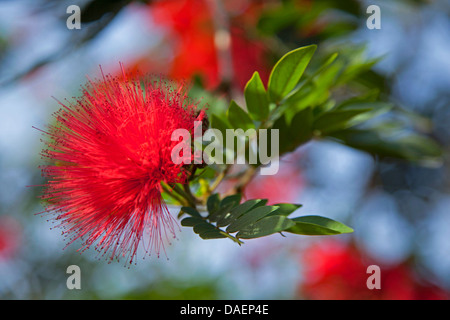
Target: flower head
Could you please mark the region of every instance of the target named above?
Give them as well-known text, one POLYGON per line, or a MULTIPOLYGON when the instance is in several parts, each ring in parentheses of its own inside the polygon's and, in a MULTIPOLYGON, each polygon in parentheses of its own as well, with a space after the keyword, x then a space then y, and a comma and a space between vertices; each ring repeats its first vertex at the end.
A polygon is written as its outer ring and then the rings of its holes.
POLYGON ((41 198, 46 202, 46 212, 56 214, 57 227, 62 227, 69 244, 81 238, 82 251, 92 246, 111 259, 127 257, 132 263, 145 232, 149 233, 146 249, 148 253, 154 250, 159 254, 163 240, 169 233, 175 236, 173 220, 161 196, 161 181, 169 184, 186 183, 187 173, 182 165, 173 164, 170 151, 177 142, 171 140, 171 134, 176 129, 193 130, 195 120, 202 120, 204 112, 198 112, 195 104, 190 104, 182 86, 174 89, 168 84, 159 81, 143 83, 136 79, 129 79, 124 71, 122 77, 103 76, 101 80, 90 81, 83 89, 82 96, 73 102, 61 103, 62 108, 54 114, 56 121, 45 132, 47 149, 41 155, 50 163, 40 168, 47 179, 41 198))

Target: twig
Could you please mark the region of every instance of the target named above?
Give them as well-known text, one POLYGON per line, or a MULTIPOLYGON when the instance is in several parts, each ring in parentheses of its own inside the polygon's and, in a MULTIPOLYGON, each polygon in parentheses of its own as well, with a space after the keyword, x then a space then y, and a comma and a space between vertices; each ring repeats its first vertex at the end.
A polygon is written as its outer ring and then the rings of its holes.
POLYGON ((169 188, 163 182, 161 185, 164 192, 169 196, 178 202, 183 205, 187 205, 188 204, 186 200, 184 198, 180 197, 175 193, 174 194, 173 190, 169 190, 169 188))

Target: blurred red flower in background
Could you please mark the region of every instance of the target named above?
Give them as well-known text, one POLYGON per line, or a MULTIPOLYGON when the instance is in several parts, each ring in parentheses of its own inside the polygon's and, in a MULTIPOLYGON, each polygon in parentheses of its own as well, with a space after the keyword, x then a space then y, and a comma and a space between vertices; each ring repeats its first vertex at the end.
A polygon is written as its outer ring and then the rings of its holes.
POLYGON ((301 260, 305 269, 302 281, 298 288, 298 295, 303 298, 315 300, 441 300, 450 298, 450 294, 444 290, 431 284, 420 282, 408 264, 404 263, 393 266, 384 266, 370 258, 364 253, 353 246, 336 241, 329 240, 311 246, 303 252, 301 260), (381 272, 381 289, 368 289, 366 283, 371 274, 366 272, 369 265, 379 265, 381 272))
POLYGON ((305 182, 300 169, 292 160, 297 157, 289 157, 281 159, 280 163, 279 170, 275 175, 256 175, 245 188, 243 194, 245 199, 268 199, 268 205, 272 205, 278 203, 297 203, 301 192, 305 186, 305 182))
POLYGON ((20 247, 21 243, 22 233, 22 228, 19 222, 15 219, 9 216, 0 216, 0 261, 6 261, 12 258, 17 252, 20 247))
MULTIPOLYGON (((262 175, 258 172, 251 177, 242 190, 243 200, 258 199, 268 199, 267 205, 272 205, 279 203, 298 203, 300 198, 301 193, 305 186, 306 182, 301 169, 298 164, 303 153, 299 149, 282 157, 279 161, 279 168, 277 173, 272 175, 262 175)), ((232 193, 234 188, 240 183, 240 177, 233 169, 229 172, 231 177, 223 180, 216 189, 217 192, 225 194, 232 193)))
POLYGON ((165 73, 170 77, 176 79, 184 79, 199 75, 207 89, 214 89, 224 81, 229 81, 242 89, 255 71, 259 71, 263 81, 267 81, 270 70, 266 55, 268 51, 263 42, 257 39, 250 37, 242 26, 248 20, 253 18, 258 9, 258 5, 254 3, 245 1, 238 2, 232 1, 239 11, 233 10, 233 3, 227 3, 225 8, 217 8, 217 12, 227 15, 221 19, 215 12, 214 2, 203 0, 166 0, 151 3, 149 7, 152 21, 158 25, 165 27, 173 50, 174 56, 165 73), (222 55, 220 50, 229 51, 229 55, 222 55), (223 73, 230 75, 230 79, 223 79, 223 73), (230 59, 225 64, 221 59, 230 59), (225 27, 219 24, 222 19, 225 27), (226 30, 225 34, 219 30, 226 30))
POLYGON ((172 148, 179 142, 172 141, 171 136, 175 129, 193 130, 195 120, 202 120, 204 112, 199 113, 195 104, 190 104, 182 87, 172 88, 162 82, 141 83, 129 78, 124 72, 123 77, 103 76, 103 80, 90 81, 83 91, 83 95, 74 102, 64 106, 54 114, 56 121, 45 133, 48 149, 41 154, 50 164, 42 167, 42 173, 48 179, 41 197, 46 203, 46 212, 56 214, 57 227, 62 227, 69 244, 80 238, 83 242, 83 250, 93 246, 111 259, 125 257, 132 262, 144 233, 150 233, 146 249, 159 251, 167 230, 174 235, 173 220, 161 196, 161 184, 186 183, 186 173, 182 164, 175 164, 171 157, 172 148))

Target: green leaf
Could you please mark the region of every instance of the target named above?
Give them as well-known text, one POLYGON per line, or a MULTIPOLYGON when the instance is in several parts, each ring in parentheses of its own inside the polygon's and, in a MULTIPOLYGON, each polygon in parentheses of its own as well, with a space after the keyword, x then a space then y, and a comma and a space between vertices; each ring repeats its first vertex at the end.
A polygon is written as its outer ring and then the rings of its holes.
POLYGON ((292 146, 291 145, 291 150, 295 149, 300 145, 308 141, 312 138, 313 132, 313 122, 314 120, 312 110, 311 108, 306 108, 294 115, 289 126, 289 134, 292 146))
POLYGON ((393 108, 393 104, 389 103, 381 102, 365 102, 363 103, 358 103, 350 104, 343 106, 338 106, 338 110, 352 110, 358 109, 371 108, 371 110, 366 112, 362 112, 361 114, 357 115, 348 121, 346 123, 346 127, 351 127, 357 125, 373 118, 389 111, 393 108))
POLYGON ((309 63, 317 47, 316 45, 310 45, 293 50, 284 55, 275 65, 270 75, 268 83, 268 94, 271 102, 278 103, 285 97, 295 88, 302 76, 304 71, 309 63))
MULTIPOLYGON (((274 123, 273 122, 272 129, 278 129, 279 135, 279 149, 280 155, 290 151, 292 151, 291 144, 291 138, 292 138, 289 131, 289 127, 286 121, 285 115, 281 115, 274 123)), ((268 133, 268 140, 267 138, 268 143, 271 144, 272 138, 272 130, 269 130, 268 133)), ((268 149, 269 151, 271 147, 269 144, 268 149)))
POLYGON ((272 212, 272 213, 268 215, 270 216, 274 215, 287 216, 291 214, 302 206, 301 204, 283 203, 278 203, 273 205, 279 207, 279 209, 274 212, 272 212))
POLYGON ((326 59, 314 73, 312 76, 313 77, 317 76, 318 75, 323 71, 326 69, 335 61, 339 54, 337 52, 333 52, 335 53, 330 54, 326 59))
POLYGON ((280 207, 272 206, 264 206, 262 207, 258 207, 254 209, 253 209, 233 222, 227 227, 226 231, 229 233, 233 233, 238 231, 266 216, 270 213, 278 209, 280 207))
POLYGON ((220 201, 219 194, 217 193, 210 195, 207 200, 207 209, 210 215, 217 211, 220 205, 220 201))
MULTIPOLYGON (((307 235, 328 235, 352 232, 353 230, 342 223, 326 218, 318 216, 307 216, 289 219, 288 216, 302 206, 299 204, 281 203, 271 206, 266 206, 267 199, 253 199, 240 203, 241 199, 241 194, 234 194, 224 198, 218 203, 219 200, 218 195, 212 195, 208 199, 211 208, 216 211, 205 218, 198 216, 191 216, 186 218, 181 221, 181 226, 193 227, 193 231, 198 234, 203 239, 213 239, 228 238, 242 245, 242 242, 238 239, 248 239, 257 238, 284 231, 292 233, 307 235), (227 226, 226 230, 220 229, 227 226), (235 237, 230 234, 236 233, 235 237)), ((187 207, 183 207, 184 210, 194 215, 196 211, 194 208, 187 207)))
POLYGON ((248 112, 253 119, 261 121, 267 119, 269 112, 269 102, 267 94, 263 83, 260 77, 258 72, 255 72, 252 77, 247 83, 244 90, 244 95, 248 112))
MULTIPOLYGON (((278 118, 273 124, 272 129, 279 129, 279 151, 280 155, 293 151, 302 144, 305 143, 311 139, 313 135, 312 125, 314 120, 311 108, 306 108, 296 113, 289 124, 285 115, 278 118)), ((272 138, 271 135, 271 130, 268 133, 268 142, 269 144, 268 149, 270 150, 272 138)))
MULTIPOLYGON (((215 159, 215 161, 226 161, 227 157, 228 149, 227 151, 226 146, 222 144, 225 140, 226 136, 226 129, 232 129, 231 125, 229 124, 227 119, 225 115, 220 117, 216 114, 212 114, 211 119, 211 128, 219 130, 222 136, 222 137, 214 135, 215 151, 210 150, 212 154, 207 153, 207 157, 211 157, 215 159)), ((208 142, 208 146, 204 148, 210 147, 208 142)))
POLYGON ((306 79, 302 86, 295 91, 286 99, 286 103, 290 104, 293 113, 301 110, 307 107, 315 108, 315 107, 325 103, 329 99, 331 90, 335 82, 336 77, 343 68, 343 64, 333 59, 328 65, 319 67, 319 70, 315 71, 313 75, 306 79))
POLYGON ((285 230, 287 232, 298 234, 307 235, 333 235, 338 234, 349 233, 353 232, 353 229, 340 222, 327 218, 319 216, 312 216, 308 216, 298 217, 290 220, 295 221, 295 225, 285 230))
POLYGON ((365 60, 360 62, 351 61, 339 76, 339 79, 337 79, 337 84, 342 84, 347 83, 359 75, 369 70, 383 58, 381 57, 377 57, 377 58, 369 60, 365 60))
POLYGON ((238 193, 226 197, 221 200, 220 205, 221 207, 227 205, 231 203, 235 206, 239 205, 240 202, 242 198, 242 194, 238 193))
POLYGON ((424 166, 433 167, 441 165, 443 152, 441 146, 435 141, 427 136, 409 132, 409 133, 402 132, 398 130, 393 130, 390 132, 382 127, 379 129, 375 127, 366 129, 347 129, 334 132, 329 136, 335 138, 339 142, 353 148, 365 151, 371 154, 376 155, 381 158, 393 158, 407 160, 424 166))
POLYGON ((235 208, 235 204, 231 202, 225 205, 222 205, 213 213, 208 216, 208 218, 211 222, 215 222, 222 217, 229 213, 234 206, 235 208))
POLYGON ((242 197, 242 195, 238 193, 238 194, 231 195, 226 197, 221 200, 219 204, 219 208, 214 212, 209 214, 208 219, 212 222, 216 222, 231 211, 231 209, 232 209, 239 205, 242 197))
POLYGON ((199 236, 203 239, 215 239, 226 238, 227 236, 221 231, 217 229, 210 229, 199 233, 199 236))
POLYGON ((212 114, 211 119, 211 127, 216 129, 220 130, 223 136, 223 139, 226 135, 226 129, 232 129, 230 125, 224 120, 215 114, 212 114))
POLYGON ((208 232, 213 230, 217 230, 213 225, 204 221, 203 222, 196 224, 193 227, 193 231, 198 234, 205 233, 203 232, 208 232))
POLYGON ((226 226, 231 223, 231 222, 250 210, 259 204, 263 202, 263 200, 259 199, 254 199, 245 202, 232 209, 228 212, 222 216, 217 218, 217 225, 218 227, 222 227, 226 226))
POLYGON ((224 233, 223 231, 219 230, 213 225, 207 222, 203 219, 202 219, 195 217, 189 217, 182 220, 181 223, 182 226, 191 227, 193 227, 193 231, 198 234, 203 239, 216 239, 228 237, 224 233))
POLYGON ((196 217, 188 217, 181 220, 181 225, 184 226, 188 227, 192 227, 200 223, 203 223, 204 221, 203 219, 196 217))
POLYGON ((189 216, 197 217, 201 218, 201 216, 199 212, 194 208, 190 207, 182 207, 181 210, 185 213, 191 215, 189 216))
POLYGON ((322 134, 326 134, 333 131, 344 129, 348 127, 347 123, 351 120, 357 116, 374 110, 371 106, 360 105, 359 107, 343 109, 334 109, 330 111, 322 113, 314 122, 313 126, 315 130, 319 130, 322 134))
POLYGON ((243 229, 238 232, 236 236, 237 238, 248 239, 256 238, 266 236, 274 233, 283 231, 295 225, 295 222, 285 216, 281 215, 274 215, 272 216, 268 216, 243 229))
POLYGON ((237 129, 241 128, 245 131, 248 129, 254 129, 255 127, 253 122, 248 113, 241 108, 233 99, 230 104, 229 108, 227 112, 227 117, 229 121, 229 123, 234 127, 232 128, 237 129))

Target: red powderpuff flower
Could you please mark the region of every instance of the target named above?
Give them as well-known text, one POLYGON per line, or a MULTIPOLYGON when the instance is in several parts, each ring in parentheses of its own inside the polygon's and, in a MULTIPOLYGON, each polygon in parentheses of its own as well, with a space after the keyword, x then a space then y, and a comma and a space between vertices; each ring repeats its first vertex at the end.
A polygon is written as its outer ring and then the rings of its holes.
POLYGON ((61 104, 62 108, 54 114, 56 121, 45 133, 47 149, 41 154, 50 164, 41 167, 43 175, 48 179, 41 197, 46 203, 46 212, 56 216, 57 226, 63 228, 63 233, 68 239, 68 245, 80 238, 82 242, 81 252, 93 245, 102 255, 106 255, 111 259, 125 257, 132 262, 146 230, 150 235, 145 250, 149 253, 155 249, 159 257, 162 240, 168 240, 167 231, 175 237, 173 220, 161 196, 161 181, 168 184, 186 183, 187 173, 182 164, 174 164, 171 158, 171 151, 178 142, 170 140, 174 129, 193 130, 195 120, 201 121, 204 116, 204 110, 199 113, 195 104, 190 104, 182 85, 175 89, 161 82, 143 83, 136 79, 128 79, 122 67, 123 77, 104 76, 101 80, 89 81, 82 91, 83 95, 73 103, 61 104))

